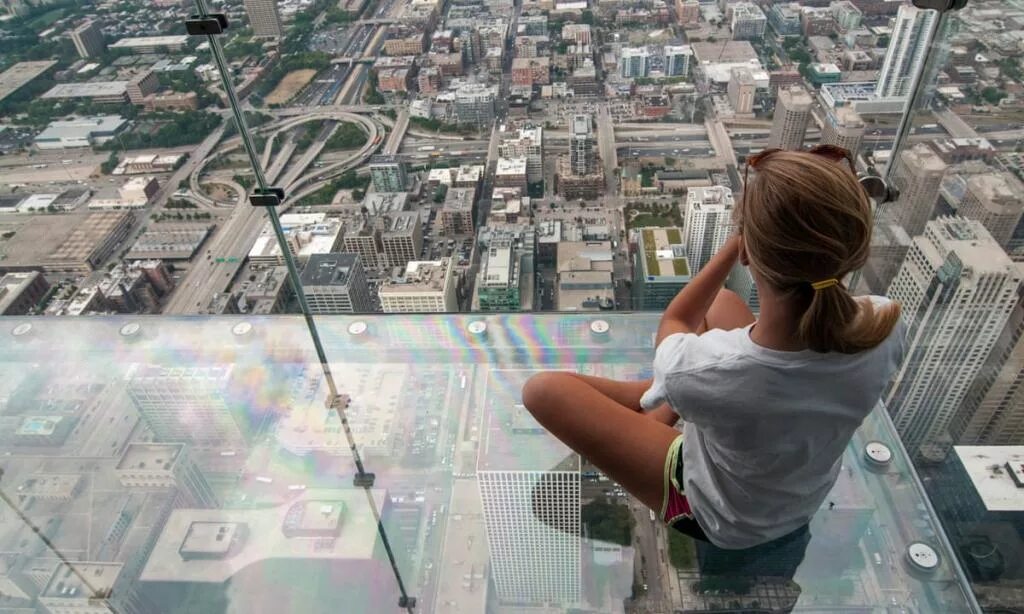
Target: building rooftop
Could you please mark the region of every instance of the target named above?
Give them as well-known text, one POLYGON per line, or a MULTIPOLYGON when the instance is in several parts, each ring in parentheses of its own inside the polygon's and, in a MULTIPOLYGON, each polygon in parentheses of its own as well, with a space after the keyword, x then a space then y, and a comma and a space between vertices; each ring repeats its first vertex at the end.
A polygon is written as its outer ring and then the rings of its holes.
POLYGON ((110 45, 110 49, 129 49, 139 47, 148 47, 161 46, 174 47, 184 45, 189 39, 188 35, 181 35, 146 36, 138 37, 129 37, 123 38, 110 45))
POLYGON ((445 210, 460 211, 468 211, 472 209, 473 204, 475 197, 476 188, 450 188, 446 195, 443 207, 445 210))
POLYGON ((526 175, 527 159, 524 157, 516 158, 497 158, 496 175, 526 175))
POLYGON ((451 258, 444 258, 434 261, 409 261, 403 274, 386 280, 379 290, 380 294, 406 294, 412 292, 434 292, 443 290, 452 272, 451 258))
POLYGON ((991 213, 999 215, 1011 215, 1020 212, 1024 205, 1024 188, 1019 180, 1007 173, 972 175, 967 181, 967 190, 977 198, 985 209, 991 213))
POLYGON ((96 134, 111 134, 117 132, 127 124, 127 120, 117 115, 107 115, 85 117, 68 120, 57 120, 52 122, 41 132, 35 137, 35 141, 42 141, 79 138, 84 139, 96 134))
POLYGON ((351 277, 353 268, 359 263, 359 254, 347 253, 312 254, 300 278, 302 286, 347 286, 351 277))
POLYGON ((696 61, 700 63, 731 63, 746 62, 759 59, 757 53, 749 41, 742 41, 724 40, 713 42, 697 42, 690 45, 696 61))
POLYGON ((127 446, 115 469, 122 470, 170 470, 184 449, 184 444, 140 443, 132 443, 127 446))
POLYGON ((0 100, 3 100, 57 64, 56 60, 46 60, 42 61, 28 61, 16 63, 0 74, 0 100))
POLYGON ((106 82, 66 83, 56 85, 40 97, 44 99, 104 97, 126 95, 128 81, 108 81, 106 82))
POLYGON ((413 211, 405 211, 387 215, 384 217, 385 225, 383 232, 383 237, 394 236, 403 236, 413 232, 416 225, 420 217, 420 213, 413 211))
POLYGON ((360 207, 365 207, 370 216, 377 216, 385 214, 393 214, 404 211, 407 207, 409 195, 405 192, 373 192, 366 195, 360 207))
POLYGON ((135 242, 126 256, 129 259, 188 259, 198 250, 210 232, 210 228, 203 226, 193 226, 180 228, 164 230, 153 228, 147 229, 135 242))
POLYGON ((81 599, 83 604, 93 597, 100 597, 109 594, 124 566, 120 563, 74 561, 74 569, 65 562, 57 565, 47 584, 39 594, 39 598, 52 599, 81 599), (97 592, 96 596, 91 593, 90 586, 97 592), (88 584, 82 581, 82 577, 87 578, 88 584))
MULTIPOLYGON (((940 217, 926 223, 926 234, 933 232, 939 237, 944 252, 948 250, 954 252, 965 270, 970 270, 976 275, 987 273, 1003 274, 1010 271, 1024 278, 1022 268, 1024 264, 1014 263, 981 222, 960 217, 940 217)), ((916 236, 914 240, 924 248, 927 256, 934 262, 945 263, 948 258, 948 253, 937 252, 932 243, 916 236)))
MULTIPOLYGON (((312 255, 328 253, 335 251, 343 231, 343 223, 339 218, 327 217, 325 213, 311 213, 309 214, 285 214, 280 217, 281 225, 293 254, 300 258, 306 258, 312 255)), ((270 222, 268 221, 248 254, 249 258, 262 260, 283 258, 281 248, 270 222)))
POLYGON ((1024 446, 954 446, 954 451, 964 467, 976 491, 989 512, 1024 512, 1024 446))
POLYGON ((690 270, 688 260, 686 256, 686 248, 682 240, 682 230, 678 228, 644 228, 639 230, 639 240, 638 253, 642 254, 643 272, 648 281, 653 281, 658 278, 690 277, 690 270))
POLYGON ((82 475, 78 473, 57 474, 51 473, 37 473, 31 475, 17 487, 16 494, 20 497, 38 497, 71 498, 82 479, 82 475))
MULTIPOLYGON (((244 568, 274 559, 373 560, 378 546, 376 519, 369 506, 367 491, 359 489, 310 489, 303 491, 297 499, 272 507, 245 509, 177 509, 172 512, 159 535, 140 577, 141 581, 223 583, 244 568), (330 505, 331 511, 327 516, 344 513, 337 518, 337 532, 329 539, 319 539, 314 548, 309 536, 291 534, 288 529, 303 529, 294 525, 296 510, 303 511, 306 504, 317 513, 330 505), (220 538, 220 542, 228 542, 232 547, 224 548, 217 540, 217 535, 224 535, 225 531, 235 539, 220 538), (211 553, 218 556, 184 557, 190 552, 211 553)), ((374 507, 381 509, 386 498, 384 489, 369 490, 374 507)))

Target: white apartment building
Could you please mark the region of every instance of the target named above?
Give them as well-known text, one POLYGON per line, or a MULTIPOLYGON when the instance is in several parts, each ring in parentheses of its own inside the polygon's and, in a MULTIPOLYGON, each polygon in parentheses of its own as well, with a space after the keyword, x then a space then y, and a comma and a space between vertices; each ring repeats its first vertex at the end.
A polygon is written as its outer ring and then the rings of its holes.
POLYGON ((850 106, 841 106, 827 111, 821 135, 821 144, 830 144, 846 149, 856 156, 860 148, 865 131, 865 125, 860 115, 850 106))
POLYGON ((730 188, 721 186, 691 187, 687 192, 686 214, 684 226, 684 233, 688 259, 691 269, 691 275, 696 275, 726 241, 732 231, 732 219, 734 203, 734 197, 730 188))
POLYGON ((875 95, 882 98, 907 96, 913 84, 913 76, 923 69, 927 53, 927 34, 939 14, 933 10, 920 9, 905 3, 899 7, 891 38, 877 83, 875 95))
POLYGON ((1010 173, 1005 172, 971 175, 967 180, 965 196, 957 211, 961 216, 980 221, 1004 249, 1008 247, 1024 210, 1024 184, 1010 173))
POLYGON ((515 137, 502 141, 499 145, 499 158, 526 158, 527 165, 526 170, 528 183, 534 183, 543 180, 543 127, 520 128, 515 137))
POLYGON ((927 223, 923 234, 915 237, 906 258, 888 290, 887 295, 901 304, 903 317, 908 325, 905 360, 883 397, 900 435, 911 454, 941 460, 951 445, 949 427, 1014 308, 1024 276, 1022 265, 1011 261, 980 222, 958 217, 941 217, 927 223))
POLYGON ((900 191, 900 195, 896 203, 889 203, 883 211, 885 217, 903 228, 912 237, 921 234, 924 230, 926 222, 932 217, 947 166, 938 154, 924 143, 919 143, 900 152, 900 156, 893 162, 892 182, 900 191))

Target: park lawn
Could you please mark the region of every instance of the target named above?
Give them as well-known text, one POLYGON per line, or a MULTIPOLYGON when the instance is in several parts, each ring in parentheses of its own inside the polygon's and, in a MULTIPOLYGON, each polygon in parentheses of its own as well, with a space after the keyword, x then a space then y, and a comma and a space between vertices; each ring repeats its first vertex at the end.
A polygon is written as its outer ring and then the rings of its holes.
POLYGON ((285 104, 313 79, 317 72, 315 69, 300 69, 292 71, 285 75, 273 90, 264 99, 265 104, 285 104))
POLYGON ((649 227, 669 227, 674 226, 672 221, 664 217, 658 215, 647 213, 642 213, 634 217, 630 223, 630 226, 634 228, 649 227))

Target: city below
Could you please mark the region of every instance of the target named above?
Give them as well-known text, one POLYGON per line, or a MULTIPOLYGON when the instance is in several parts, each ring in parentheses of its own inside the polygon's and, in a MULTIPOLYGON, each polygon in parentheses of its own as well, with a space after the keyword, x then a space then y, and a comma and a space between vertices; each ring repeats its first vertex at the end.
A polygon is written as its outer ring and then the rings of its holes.
MULTIPOLYGON (((954 612, 1024 606, 1024 312, 1024 1, 975 0, 942 14, 901 0, 205 0, 0 0, 0 315, 12 316, 0 363, 0 613, 247 611, 386 611, 399 607, 427 612, 625 611, 632 612, 777 611, 954 612), (851 448, 827 510, 812 524, 810 545, 778 544, 778 558, 753 554, 758 573, 743 575, 741 557, 671 534, 649 511, 539 428, 521 406, 520 387, 535 370, 558 368, 628 379, 649 377, 657 315, 731 236, 748 157, 770 147, 797 151, 820 143, 847 149, 855 174, 886 178, 894 198, 877 202, 871 257, 845 284, 857 294, 884 294, 900 302, 909 326, 907 359, 851 448), (320 323, 333 376, 295 317, 304 304, 320 323), (872 440, 902 459, 900 470, 871 461, 872 440), (281 191, 276 223, 260 203, 266 187, 281 191), (224 32, 188 33, 226 20, 224 32)), ((737 264, 725 284, 757 313, 758 290, 748 269, 737 264)))

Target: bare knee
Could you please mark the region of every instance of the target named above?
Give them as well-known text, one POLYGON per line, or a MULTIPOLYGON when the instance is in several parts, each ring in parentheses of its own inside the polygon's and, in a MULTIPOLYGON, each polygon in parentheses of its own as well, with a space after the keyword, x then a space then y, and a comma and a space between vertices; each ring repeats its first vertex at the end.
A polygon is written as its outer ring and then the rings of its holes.
POLYGON ((555 372, 541 372, 530 377, 523 386, 522 393, 523 405, 536 417, 540 418, 551 406, 552 391, 557 390, 558 382, 565 376, 555 372))
POLYGON ((706 317, 709 329, 717 328, 727 330, 743 327, 755 321, 755 318, 744 300, 733 291, 723 288, 718 293, 710 308, 706 317))

